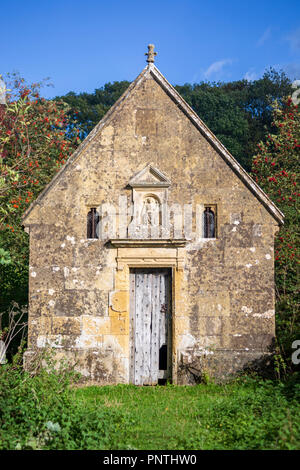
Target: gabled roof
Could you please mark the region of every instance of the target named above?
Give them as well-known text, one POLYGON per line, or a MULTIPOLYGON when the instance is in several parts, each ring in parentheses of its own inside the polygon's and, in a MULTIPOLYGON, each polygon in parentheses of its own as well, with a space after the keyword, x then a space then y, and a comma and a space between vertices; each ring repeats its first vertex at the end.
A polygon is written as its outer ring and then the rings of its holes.
POLYGON ((68 160, 66 163, 23 214, 22 221, 24 224, 26 218, 36 205, 40 204, 42 200, 49 191, 58 181, 67 168, 73 164, 80 155, 93 140, 101 129, 110 122, 113 115, 136 87, 150 74, 152 77, 162 88, 214 148, 247 187, 252 192, 279 224, 284 224, 284 215, 257 184, 235 159, 230 153, 179 94, 160 72, 153 63, 149 63, 135 80, 122 95, 90 133, 68 160))

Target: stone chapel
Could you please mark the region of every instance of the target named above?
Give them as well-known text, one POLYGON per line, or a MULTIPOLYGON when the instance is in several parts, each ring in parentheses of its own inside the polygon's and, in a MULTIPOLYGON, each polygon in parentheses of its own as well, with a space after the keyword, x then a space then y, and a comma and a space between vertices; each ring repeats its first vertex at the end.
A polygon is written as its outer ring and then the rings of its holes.
POLYGON ((51 347, 57 357, 71 360, 84 379, 103 384, 132 383, 138 385, 153 385, 171 381, 176 384, 191 384, 204 370, 221 379, 271 352, 275 333, 274 290, 274 235, 284 218, 280 211, 169 83, 154 64, 154 45, 148 45, 147 66, 81 144, 64 166, 26 211, 22 223, 30 238, 28 349, 23 364, 28 367, 35 351, 51 347))

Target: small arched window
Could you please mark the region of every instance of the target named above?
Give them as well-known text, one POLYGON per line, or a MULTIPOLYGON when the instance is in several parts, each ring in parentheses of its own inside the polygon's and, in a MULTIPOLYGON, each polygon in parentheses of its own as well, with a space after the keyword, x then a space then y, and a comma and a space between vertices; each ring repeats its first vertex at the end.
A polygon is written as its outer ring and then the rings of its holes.
POLYGON ((205 207, 204 213, 203 214, 204 218, 203 223, 203 237, 206 238, 215 238, 216 236, 216 218, 215 213, 212 209, 211 207, 205 207))
POLYGON ((87 215, 87 238, 90 239, 97 239, 99 238, 97 230, 98 225, 99 221, 99 215, 96 210, 96 208, 91 208, 87 215))

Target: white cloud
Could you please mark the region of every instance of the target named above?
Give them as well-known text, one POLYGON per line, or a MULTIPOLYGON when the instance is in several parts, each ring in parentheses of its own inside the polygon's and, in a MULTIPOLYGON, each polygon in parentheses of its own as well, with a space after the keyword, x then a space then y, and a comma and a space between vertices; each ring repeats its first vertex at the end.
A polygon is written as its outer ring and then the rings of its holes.
POLYGON ((291 63, 283 65, 281 67, 285 72, 291 80, 300 79, 300 64, 298 63, 291 63))
POLYGON ((262 46, 271 36, 271 27, 268 27, 264 32, 257 42, 257 46, 262 46))
POLYGON ((231 59, 222 59, 222 60, 212 63, 204 73, 205 78, 210 78, 212 74, 213 75, 220 74, 223 70, 224 66, 232 64, 233 60, 231 59))
POLYGON ((290 43, 290 46, 293 50, 298 51, 300 50, 300 28, 298 28, 298 29, 289 34, 285 39, 290 43))
POLYGON ((257 74, 252 67, 251 69, 246 72, 243 78, 248 81, 252 81, 256 79, 257 78, 257 74))

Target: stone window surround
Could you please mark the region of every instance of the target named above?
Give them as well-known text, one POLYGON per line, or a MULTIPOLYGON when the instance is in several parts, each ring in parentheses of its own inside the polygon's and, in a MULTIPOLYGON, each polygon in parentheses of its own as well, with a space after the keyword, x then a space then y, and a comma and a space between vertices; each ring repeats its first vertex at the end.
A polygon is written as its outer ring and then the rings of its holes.
MULTIPOLYGON (((215 231, 215 236, 213 237, 204 237, 204 226, 202 226, 202 239, 205 240, 214 240, 218 239, 218 226, 219 224, 218 219, 217 204, 210 204, 204 203, 203 206, 203 215, 204 217, 204 212, 206 208, 210 208, 213 212, 214 214, 215 228, 214 233, 215 231)), ((202 223, 203 224, 204 224, 203 220, 202 223)))

